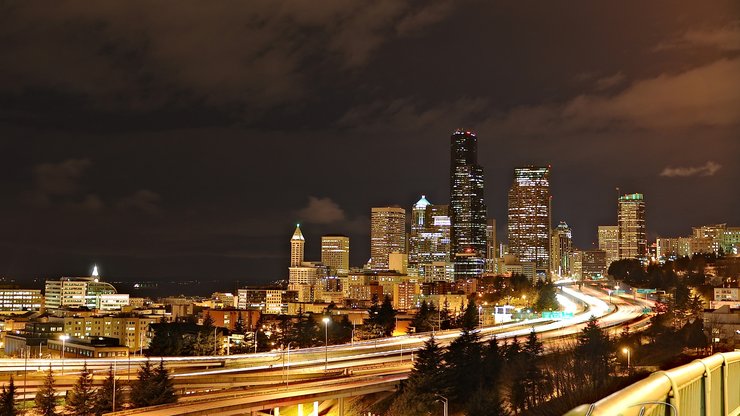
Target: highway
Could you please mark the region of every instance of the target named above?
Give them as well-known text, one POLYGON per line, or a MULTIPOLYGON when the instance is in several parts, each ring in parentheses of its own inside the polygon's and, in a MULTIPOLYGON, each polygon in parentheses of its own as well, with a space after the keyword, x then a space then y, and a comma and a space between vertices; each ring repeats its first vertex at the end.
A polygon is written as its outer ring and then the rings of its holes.
MULTIPOLYGON (((310 382, 327 382, 351 378, 350 374, 361 377, 383 377, 404 374, 412 367, 413 352, 419 349, 431 334, 423 333, 346 344, 287 351, 226 356, 184 357, 165 357, 161 359, 171 371, 184 403, 196 397, 213 405, 213 401, 220 402, 220 394, 245 396, 234 400, 244 400, 248 397, 264 395, 278 388, 285 389, 310 382)), ((501 341, 515 337, 524 338, 534 329, 538 333, 548 349, 561 347, 573 342, 573 338, 592 315, 599 317, 601 326, 617 333, 625 324, 636 330, 646 326, 648 319, 642 311, 645 306, 652 306, 650 301, 613 296, 610 304, 606 302, 607 294, 587 286, 580 291, 564 286, 558 299, 568 311, 578 308, 578 303, 585 306, 570 319, 556 320, 539 318, 478 329, 482 338, 487 339, 495 335, 501 341)), ((60 375, 61 359, 1 359, 0 364, 0 378, 15 372, 15 379, 21 393, 25 390, 26 396, 32 397, 37 386, 41 384, 45 370, 52 366, 60 390, 71 386, 85 361, 81 359, 64 359, 65 375, 60 375), (27 368, 33 370, 26 374, 27 388, 23 388, 23 370, 27 368)), ((116 359, 116 371, 119 379, 135 378, 135 371, 146 358, 116 359)), ((101 381, 112 360, 96 359, 87 361, 88 368, 95 372, 97 381, 101 381)), ((459 330, 435 332, 435 338, 445 346, 459 335, 459 330)), ((153 361, 158 362, 160 357, 152 357, 153 361)))

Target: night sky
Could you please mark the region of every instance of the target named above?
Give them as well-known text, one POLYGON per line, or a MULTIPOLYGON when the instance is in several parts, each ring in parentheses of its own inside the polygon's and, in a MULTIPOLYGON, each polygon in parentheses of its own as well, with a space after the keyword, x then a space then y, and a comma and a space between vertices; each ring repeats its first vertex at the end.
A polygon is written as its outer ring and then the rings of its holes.
POLYGON ((553 223, 563 220, 573 227, 575 244, 586 249, 596 240, 596 226, 616 223, 616 190, 646 193, 648 237, 689 235, 691 226, 720 222, 740 226, 740 1, 723 1, 381 1, 181 1, 173 2, 8 1, 0 3, 0 275, 22 278, 86 275, 97 262, 104 277, 124 279, 216 279, 264 282, 287 277, 289 239, 297 221, 307 238, 307 258, 318 260, 322 233, 341 233, 351 236, 352 265, 362 265, 369 256, 369 213, 372 206, 399 205, 408 208, 424 193, 432 203, 446 204, 449 197, 449 136, 456 127, 478 131, 480 164, 484 167, 489 216, 497 219, 499 235, 505 234, 506 197, 515 166, 552 164, 553 223))

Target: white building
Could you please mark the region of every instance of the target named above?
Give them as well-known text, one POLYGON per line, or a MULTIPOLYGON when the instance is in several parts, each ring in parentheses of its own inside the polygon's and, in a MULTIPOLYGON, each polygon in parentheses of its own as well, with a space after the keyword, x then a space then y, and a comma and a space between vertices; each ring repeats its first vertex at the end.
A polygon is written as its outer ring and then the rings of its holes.
POLYGON ((98 277, 63 277, 58 280, 47 280, 45 284, 45 305, 47 309, 52 310, 67 308, 78 308, 85 307, 90 309, 109 308, 120 309, 120 306, 128 305, 128 295, 123 295, 115 297, 110 297, 106 295, 116 295, 117 291, 111 284, 99 281, 98 277))

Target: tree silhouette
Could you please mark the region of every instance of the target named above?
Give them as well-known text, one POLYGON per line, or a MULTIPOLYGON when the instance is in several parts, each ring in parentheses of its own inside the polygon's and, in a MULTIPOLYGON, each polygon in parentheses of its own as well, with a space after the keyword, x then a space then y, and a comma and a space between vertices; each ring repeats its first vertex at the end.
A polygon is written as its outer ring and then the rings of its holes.
POLYGON ((52 371, 51 364, 44 380, 44 384, 37 391, 35 399, 36 410, 43 416, 57 416, 56 408, 57 404, 57 399, 55 393, 55 382, 52 371))
POLYGON ((86 361, 82 370, 73 388, 73 390, 68 393, 65 408, 68 412, 78 416, 91 416, 95 414, 95 405, 92 373, 88 371, 86 361))
POLYGON ((120 408, 120 403, 123 402, 123 391, 120 383, 114 383, 114 374, 113 367, 110 365, 107 378, 103 382, 102 387, 95 392, 95 400, 94 413, 99 416, 105 413, 113 411, 113 402, 114 390, 115 392, 116 402, 117 408, 120 408))
POLYGON ((2 390, 0 393, 0 416, 14 416, 18 414, 15 405, 15 399, 16 389, 13 376, 11 374, 8 386, 3 385, 2 390))

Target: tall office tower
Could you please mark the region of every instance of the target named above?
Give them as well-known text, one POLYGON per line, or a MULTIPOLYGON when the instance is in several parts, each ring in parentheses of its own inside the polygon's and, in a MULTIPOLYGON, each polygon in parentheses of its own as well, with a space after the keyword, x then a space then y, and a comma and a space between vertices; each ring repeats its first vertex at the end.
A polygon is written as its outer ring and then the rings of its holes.
POLYGON ((549 185, 550 167, 528 167, 515 169, 514 181, 508 195, 508 235, 509 253, 515 255, 523 262, 535 262, 538 275, 543 279, 550 268, 549 254, 550 250, 551 202, 549 185))
POLYGON ((484 200, 484 187, 483 168, 477 164, 477 137, 474 132, 463 130, 456 130, 451 137, 450 192, 450 217, 452 225, 451 242, 451 254, 453 258, 455 279, 461 279, 480 276, 483 272, 485 267, 486 247, 486 228, 487 212, 484 200))
POLYGON ((637 193, 621 195, 618 201, 619 255, 619 259, 637 259, 643 262, 647 261, 647 247, 645 217, 645 204, 643 194, 637 193))
POLYGON ((305 240, 299 226, 298 224, 290 241, 291 247, 291 251, 289 273, 289 290, 293 290, 299 292, 299 301, 304 302, 309 302, 313 301, 314 286, 319 276, 321 269, 313 263, 304 261, 305 240))
POLYGON ((334 276, 346 276, 349 272, 349 256, 350 244, 349 237, 342 235, 323 235, 321 241, 321 262, 329 268, 329 273, 334 276))
POLYGON ((598 226, 598 249, 606 252, 606 264, 607 270, 613 261, 619 260, 619 226, 598 226))
POLYGON ((571 271, 569 254, 572 250, 572 230, 565 222, 561 221, 556 228, 552 230, 550 257, 551 264, 550 268, 553 275, 564 276, 570 275, 571 271))
POLYGON ((498 251, 496 229, 496 220, 491 218, 487 220, 486 235, 486 264, 485 271, 489 273, 495 273, 495 260, 498 256, 498 251))
MULTIPOLYGON (((450 265, 450 241, 451 225, 448 213, 448 205, 433 205, 423 196, 412 208, 412 216, 411 233, 409 239, 409 249, 408 264, 410 269, 426 280, 431 280, 439 278, 436 271, 441 268, 446 270, 450 265)), ((447 275, 445 279, 452 277, 447 275)))
POLYGON ((296 228, 290 242, 291 246, 291 254, 290 267, 299 267, 304 261, 305 243, 305 239, 300 229, 300 224, 297 224, 296 228))
POLYGON ((405 222, 406 214, 405 209, 398 207, 375 207, 371 209, 371 268, 375 270, 387 270, 389 266, 389 253, 406 253, 406 235, 405 222))

